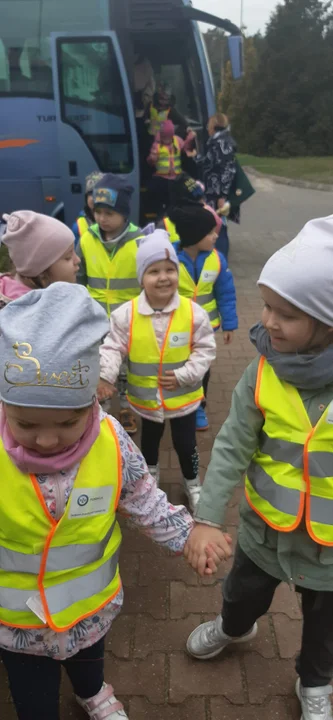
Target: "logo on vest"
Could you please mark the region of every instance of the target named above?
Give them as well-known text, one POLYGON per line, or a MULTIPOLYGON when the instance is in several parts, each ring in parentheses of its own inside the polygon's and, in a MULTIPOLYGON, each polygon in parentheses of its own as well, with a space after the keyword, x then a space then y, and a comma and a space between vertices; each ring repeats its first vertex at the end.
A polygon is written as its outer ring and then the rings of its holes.
POLYGON ((189 344, 190 338, 190 333, 188 332, 179 332, 181 333, 177 333, 171 334, 169 341, 169 347, 172 348, 176 348, 183 347, 189 344))
POLYGON ((204 281, 209 282, 215 282, 215 281, 218 276, 218 272, 216 271, 210 271, 206 270, 202 273, 202 277, 204 281))
POLYGON ((110 484, 102 487, 90 488, 78 488, 73 490, 70 499, 70 506, 68 515, 68 519, 76 519, 95 516, 105 514, 109 512, 114 489, 110 484))

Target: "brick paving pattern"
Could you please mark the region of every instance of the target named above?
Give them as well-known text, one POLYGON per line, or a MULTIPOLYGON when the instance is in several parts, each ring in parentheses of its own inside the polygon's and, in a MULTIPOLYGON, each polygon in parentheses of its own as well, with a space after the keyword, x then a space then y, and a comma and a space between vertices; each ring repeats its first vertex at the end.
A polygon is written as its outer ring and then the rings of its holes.
MULTIPOLYGON (((220 611, 221 599, 220 581, 230 565, 222 566, 215 580, 200 580, 182 559, 166 554, 144 537, 125 528, 121 562, 121 572, 125 588, 125 606, 107 639, 105 670, 106 679, 113 683, 117 695, 123 702, 131 720, 275 720, 299 720, 299 706, 294 697, 294 658, 300 643, 301 629, 301 615, 297 596, 286 586, 279 587, 269 614, 259 621, 260 631, 255 641, 245 648, 228 650, 223 657, 204 663, 190 659, 183 650, 189 633, 201 622, 214 617, 220 611)), ((259 319, 261 305, 256 285, 260 269, 267 258, 279 247, 287 242, 311 216, 331 213, 329 194, 274 186, 268 181, 256 179, 258 193, 246 209, 241 229, 231 228, 232 240, 231 264, 237 284, 240 327, 231 349, 223 348, 221 333, 218 337, 218 359, 214 365, 209 394, 210 430, 198 437, 201 459, 201 473, 207 467, 214 438, 228 412, 232 390, 244 369, 255 354, 248 340, 248 328, 259 319)), ((184 501, 178 465, 168 432, 164 438, 161 456, 161 484, 174 504, 184 501)), ((68 681, 63 679, 61 720, 83 720, 86 716, 75 704, 68 681)), ((3 669, 0 664, 0 719, 13 720, 16 716, 12 705, 3 669)), ((236 537, 241 488, 237 488, 228 511, 227 524, 232 536, 236 537)))

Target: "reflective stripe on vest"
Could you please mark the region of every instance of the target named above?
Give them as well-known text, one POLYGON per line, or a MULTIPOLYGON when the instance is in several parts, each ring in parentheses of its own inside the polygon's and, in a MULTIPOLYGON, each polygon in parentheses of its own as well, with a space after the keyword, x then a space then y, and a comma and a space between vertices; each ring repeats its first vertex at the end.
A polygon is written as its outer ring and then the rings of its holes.
POLYGON ((194 387, 180 387, 171 391, 167 391, 158 385, 158 378, 167 370, 172 370, 182 368, 190 356, 191 352, 193 332, 193 311, 192 302, 185 298, 180 298, 180 306, 171 315, 162 350, 158 346, 151 317, 138 314, 138 299, 132 300, 132 314, 129 350, 128 391, 128 399, 133 406, 143 409, 153 411, 163 408, 167 410, 177 410, 183 407, 199 402, 203 396, 203 390, 200 382, 194 387))
POLYGON ((168 218, 164 218, 164 224, 165 228, 169 235, 171 243, 175 243, 179 241, 181 239, 180 238, 177 232, 175 224, 168 218))
POLYGON ((158 144, 158 155, 156 165, 156 173, 161 176, 170 174, 172 172, 179 176, 182 172, 181 157, 181 151, 179 141, 177 137, 174 137, 172 145, 168 146, 166 145, 158 144))
POLYGON ((81 249, 86 263, 87 283, 87 288, 91 296, 104 307, 108 315, 127 301, 131 300, 140 294, 140 286, 137 279, 136 258, 139 242, 142 237, 139 230, 134 226, 130 224, 126 242, 110 257, 107 251, 99 239, 91 229, 81 237, 81 249))
POLYGON ((86 218, 87 217, 81 216, 77 218, 77 224, 80 238, 81 237, 82 237, 85 232, 89 229, 89 224, 86 218))
POLYGON ((182 296, 192 298, 198 304, 205 309, 209 316, 211 326, 214 330, 220 326, 220 316, 218 310, 217 303, 214 294, 214 284, 221 270, 221 265, 219 256, 217 251, 214 249, 206 259, 197 286, 182 262, 180 263, 179 278, 179 291, 182 296))
POLYGON ((265 359, 261 358, 258 369, 256 393, 256 404, 263 414, 265 420, 259 443, 259 447, 253 457, 247 473, 246 482, 246 495, 249 503, 256 513, 262 517, 268 525, 280 531, 290 532, 299 526, 304 513, 308 533, 315 542, 333 547, 333 426, 329 416, 332 403, 326 409, 315 427, 312 426, 299 393, 294 387, 280 380, 265 359))
POLYGON ((95 613, 113 599, 120 589, 118 558, 121 534, 115 515, 121 489, 121 458, 118 440, 111 421, 107 419, 101 423, 100 434, 88 454, 81 462, 64 514, 58 522, 49 514, 36 478, 21 473, 11 461, 0 442, 1 475, 0 480, 1 503, 0 508, 0 623, 21 628, 43 627, 47 626, 58 632, 71 628, 81 620, 95 613), (38 599, 44 623, 29 608, 26 603, 33 598, 38 599))
POLYGON ((168 119, 171 107, 165 110, 158 111, 152 104, 150 110, 150 116, 149 133, 155 137, 159 132, 161 128, 161 124, 168 119))

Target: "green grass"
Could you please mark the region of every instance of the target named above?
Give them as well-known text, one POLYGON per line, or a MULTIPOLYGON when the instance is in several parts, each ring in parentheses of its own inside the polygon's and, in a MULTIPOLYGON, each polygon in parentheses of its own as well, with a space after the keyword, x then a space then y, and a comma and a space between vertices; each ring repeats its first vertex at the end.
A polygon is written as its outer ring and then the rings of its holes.
POLYGON ((1 245, 0 250, 0 273, 8 272, 11 268, 11 263, 8 255, 8 251, 6 247, 7 246, 1 245))
POLYGON ((295 157, 289 158, 259 157, 245 154, 241 154, 237 156, 242 166, 250 166, 262 173, 272 175, 321 183, 333 184, 333 157, 295 157))

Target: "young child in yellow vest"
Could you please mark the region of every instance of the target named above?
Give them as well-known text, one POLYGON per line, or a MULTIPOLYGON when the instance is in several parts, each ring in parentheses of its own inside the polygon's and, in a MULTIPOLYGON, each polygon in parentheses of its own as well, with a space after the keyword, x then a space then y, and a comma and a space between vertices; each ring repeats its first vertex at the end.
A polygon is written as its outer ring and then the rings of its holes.
POLYGON ((0 525, 1 543, 0 566, 0 655, 8 674, 10 687, 19 720, 59 720, 59 694, 61 665, 66 669, 79 704, 93 720, 123 720, 127 716, 112 687, 104 681, 104 650, 105 636, 122 607, 123 595, 118 565, 121 533, 116 517, 116 510, 124 514, 149 537, 172 551, 181 552, 192 528, 192 520, 185 508, 172 506, 149 474, 144 458, 117 421, 101 410, 96 399, 99 376, 99 345, 108 328, 107 315, 82 286, 56 283, 45 290, 36 290, 9 304, 0 314, 0 390, 2 402, 0 412, 0 525))
POLYGON ((102 172, 95 171, 86 176, 85 201, 85 205, 84 209, 80 214, 76 221, 73 225, 72 229, 75 236, 75 244, 77 245, 81 236, 88 230, 91 225, 95 224, 94 211, 93 191, 96 184, 103 176, 102 172))
POLYGON ((161 125, 160 131, 157 136, 151 148, 147 162, 156 169, 150 185, 150 190, 152 198, 152 205, 158 216, 162 215, 164 210, 169 206, 170 198, 170 187, 173 183, 182 173, 182 153, 186 153, 189 156, 194 155, 190 148, 196 135, 191 131, 189 131, 185 140, 175 134, 175 126, 171 120, 166 120, 161 125))
MULTIPOLYGON (((101 347, 101 379, 107 381, 106 392, 108 392, 109 383, 114 383, 123 357, 129 352, 128 398, 132 407, 142 418, 141 449, 151 472, 159 480, 159 447, 166 421, 170 419, 173 444, 179 458, 186 493, 193 511, 200 495, 199 459, 196 445, 195 417, 203 395, 202 380, 216 355, 215 339, 206 313, 189 299, 178 296, 178 257, 165 231, 157 230, 141 244, 137 255, 137 272, 142 291, 140 297, 128 303, 111 315, 110 331, 101 347)), ((105 382, 100 387, 101 397, 105 388, 105 382)))
MULTIPOLYGON (((130 222, 131 200, 134 189, 128 184, 125 176, 106 174, 95 185, 93 193, 94 211, 96 222, 80 239, 77 251, 82 263, 78 277, 78 282, 86 286, 92 297, 101 304, 108 316, 121 305, 139 295, 140 289, 136 275, 136 256, 142 233, 138 227, 130 222)), ((126 386, 127 368, 125 362, 120 370, 118 385, 120 401, 120 421, 127 432, 131 435, 137 433, 137 428, 135 418, 129 407, 126 396, 126 386)))
POLYGON ((251 329, 250 338, 259 355, 248 367, 234 392, 230 414, 217 437, 196 514, 197 524, 188 544, 187 553, 190 563, 200 571, 206 564, 206 544, 216 544, 215 560, 228 556, 231 550, 221 530, 227 506, 234 489, 246 473, 245 496, 240 506, 241 521, 233 568, 224 583, 222 616, 198 627, 188 639, 187 650, 197 659, 207 659, 222 653, 227 646, 252 640, 257 632, 257 619, 269 610, 277 585, 284 581, 302 595, 303 631, 301 647, 296 666, 297 675, 296 692, 301 703, 303 720, 333 720, 331 702, 333 667, 333 343, 333 216, 309 222, 294 240, 275 254, 265 265, 258 282, 263 301, 262 322, 251 329))
MULTIPOLYGON (((215 215, 211 209, 207 209, 198 204, 191 204, 174 207, 170 210, 170 217, 180 238, 180 243, 176 246, 180 265, 179 291, 181 295, 191 298, 202 306, 208 313, 213 331, 217 332, 222 324, 224 344, 229 346, 233 339, 233 332, 238 328, 238 322, 236 304, 236 294, 233 276, 223 255, 216 250, 215 243, 218 236, 215 215)), ((204 378, 203 384, 205 393, 205 398, 198 409, 196 419, 196 431, 207 431, 209 423, 206 411, 206 401, 210 376, 209 369, 204 378)))
POLYGON ((73 232, 58 220, 35 212, 23 210, 4 215, 5 225, 5 231, 1 238, 1 242, 7 247, 10 260, 13 267, 11 271, 0 275, 0 309, 9 303, 36 288, 45 288, 57 281, 75 283, 79 268, 80 261, 74 249, 74 237, 73 232))

